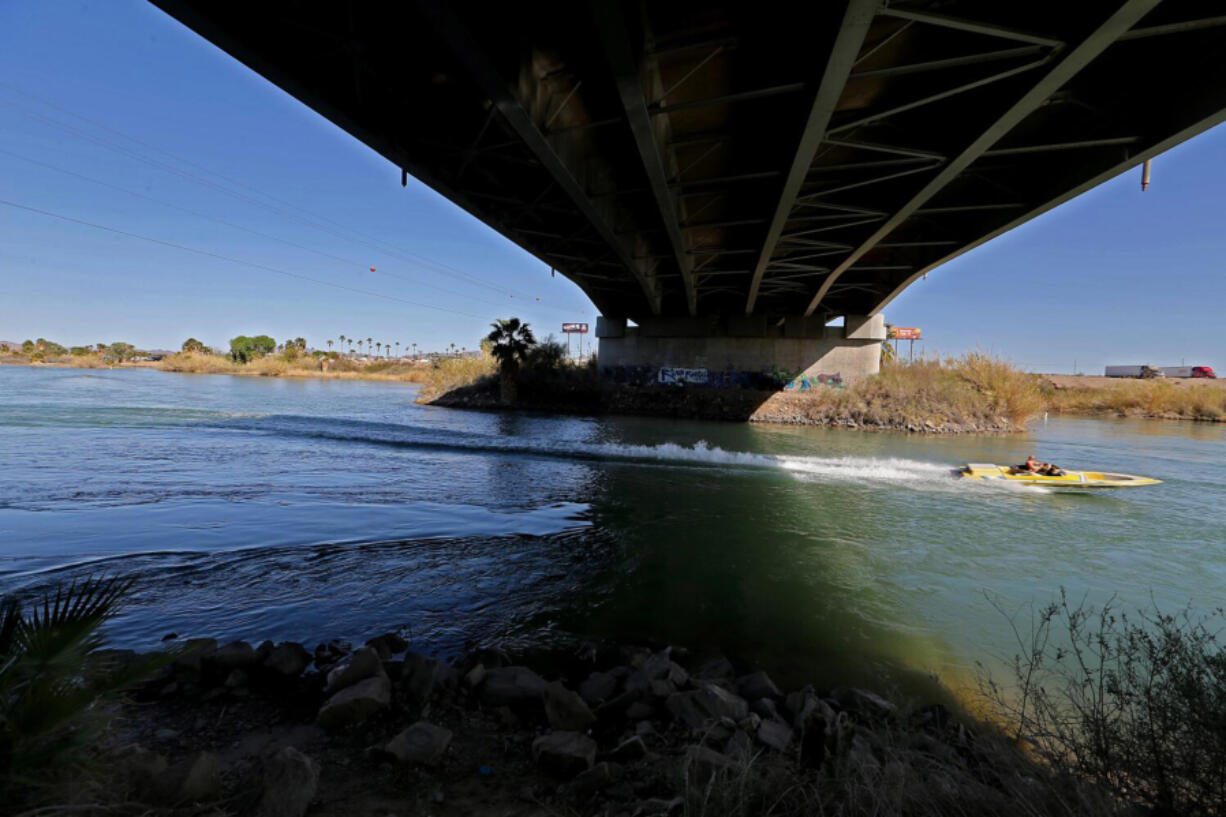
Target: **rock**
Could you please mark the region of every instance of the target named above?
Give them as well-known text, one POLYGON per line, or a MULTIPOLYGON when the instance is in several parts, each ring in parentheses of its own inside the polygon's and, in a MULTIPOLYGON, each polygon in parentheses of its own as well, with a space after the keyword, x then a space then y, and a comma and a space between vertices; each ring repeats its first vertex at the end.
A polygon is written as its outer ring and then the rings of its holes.
POLYGON ((738 729, 751 734, 756 732, 760 726, 763 719, 757 714, 751 711, 747 716, 736 724, 738 729))
POLYGON ((753 740, 743 731, 737 729, 728 740, 724 750, 724 754, 733 759, 743 761, 750 759, 753 754, 753 740))
POLYGON ((557 730, 583 732, 597 719, 581 696, 565 687, 561 682, 554 682, 547 685, 544 690, 544 705, 547 718, 551 727, 557 730))
POLYGON ((168 768, 155 779, 153 787, 159 799, 165 802, 174 804, 206 801, 216 797, 220 789, 220 765, 217 755, 210 752, 199 752, 194 755, 168 768))
POLYGON ((770 720, 763 720, 757 731, 757 739, 767 746, 781 752, 786 751, 792 740, 793 730, 784 724, 770 720))
POLYGON ((248 643, 243 641, 235 641, 221 647, 207 657, 206 662, 217 667, 224 672, 235 669, 247 668, 257 663, 258 657, 256 650, 248 643))
POLYGON ((687 775, 692 782, 700 786, 705 786, 713 777, 721 772, 730 771, 736 767, 736 763, 726 755, 702 745, 687 746, 685 756, 684 767, 687 775))
POLYGON ((780 712, 776 703, 772 700, 768 698, 759 699, 750 703, 750 712, 757 715, 763 719, 778 720, 782 722, 784 719, 780 712))
POLYGON ((469 670, 464 676, 463 681, 470 689, 474 689, 484 681, 487 674, 484 664, 478 663, 469 670))
POLYGON ((654 724, 648 720, 643 720, 636 723, 635 730, 635 735, 641 737, 658 734, 654 724))
POLYGON ((610 673, 593 672, 579 685, 579 695, 591 706, 595 706, 613 697, 616 693, 618 681, 610 673))
POLYGON ((874 693, 867 690, 851 688, 833 691, 832 696, 841 708, 869 719, 889 717, 894 714, 897 708, 894 704, 874 693))
POLYGON ((229 672, 224 682, 224 686, 229 689, 233 689, 246 688, 248 681, 248 676, 245 670, 236 667, 229 672))
POLYGON ((815 718, 821 718, 827 723, 833 724, 837 714, 831 706, 811 691, 806 690, 788 695, 788 709, 794 713, 793 726, 802 729, 815 718))
POLYGON ((317 791, 319 775, 318 765, 310 758, 291 746, 285 746, 265 761, 262 794, 256 813, 257 817, 303 817, 317 791))
POLYGON ((675 693, 666 700, 666 706, 673 718, 691 729, 700 729, 711 719, 708 712, 697 701, 698 691, 683 693, 675 693))
POLYGON ((653 717, 656 712, 656 707, 645 701, 635 701, 628 706, 625 711, 625 717, 629 720, 635 721, 644 720, 653 717))
POLYGON ((647 753, 647 748, 641 736, 635 735, 620 743, 610 752, 609 756, 615 760, 623 762, 636 760, 644 757, 647 753))
POLYGON ((445 752, 452 738, 452 731, 423 721, 419 721, 401 732, 388 742, 385 749, 402 763, 433 764, 445 752))
POLYGON ((779 698, 781 694, 778 688, 764 671, 759 671, 739 678, 736 683, 737 692, 742 697, 748 700, 769 699, 779 698))
POLYGON ((675 685, 683 685, 688 681, 689 675, 683 668, 671 660, 668 652, 663 651, 651 655, 644 661, 640 669, 649 681, 660 680, 666 680, 675 685))
POLYGON ((366 646, 372 648, 384 661, 408 649, 409 643, 397 633, 390 632, 375 637, 366 642, 366 646))
POLYGON ((187 639, 174 663, 175 669, 191 671, 198 673, 202 667, 203 659, 216 651, 218 645, 216 639, 208 638, 187 639))
POLYGON ((419 706, 423 705, 431 697, 439 680, 443 674, 444 666, 438 661, 416 653, 408 652, 405 656, 402 671, 402 683, 405 690, 412 701, 419 706))
POLYGON ((650 682, 650 694, 655 697, 660 698, 665 698, 677 691, 676 686, 670 681, 666 679, 658 679, 650 682))
POLYGON ((326 671, 346 656, 352 652, 352 645, 348 641, 334 640, 317 645, 314 652, 314 660, 317 667, 322 671, 326 671))
POLYGON ((156 730, 154 734, 155 738, 160 741, 168 741, 176 739, 179 735, 179 731, 172 729, 163 727, 156 730))
POLYGON ((269 656, 275 647, 274 643, 269 640, 263 640, 256 649, 258 662, 262 664, 269 656))
POLYGON ((487 669, 504 668, 512 664, 509 656, 502 648, 480 648, 468 656, 465 662, 465 666, 473 666, 479 663, 484 665, 487 669))
POLYGON ((720 656, 704 661, 693 674, 695 678, 706 680, 731 680, 735 675, 735 670, 730 661, 724 657, 720 656))
POLYGON ((534 759, 541 768, 548 773, 564 779, 569 779, 593 766, 597 749, 597 745, 593 739, 576 732, 558 731, 536 738, 531 745, 534 759))
POLYGON ((618 763, 600 762, 575 777, 567 787, 568 791, 578 799, 585 800, 617 782, 622 777, 623 769, 618 763))
POLYGON ((320 726, 330 730, 361 722, 390 704, 391 696, 391 683, 383 674, 360 681, 334 694, 323 706, 318 713, 317 720, 320 726))
POLYGON ((712 683, 708 683, 698 690, 674 694, 668 697, 666 704, 674 717, 691 728, 700 728, 709 721, 726 716, 737 722, 748 715, 748 706, 743 699, 712 683))
POLYGON ((264 668, 283 678, 296 678, 302 674, 310 664, 312 659, 310 653, 300 644, 293 642, 283 642, 272 648, 263 664, 264 668))
POLYGON ((544 680, 532 670, 522 666, 509 666, 488 670, 482 689, 482 701, 488 705, 495 706, 507 705, 512 706, 520 706, 537 702, 541 699, 546 685, 544 680))
POLYGON ((328 673, 326 691, 330 693, 342 690, 358 682, 378 676, 384 676, 381 660, 373 649, 366 647, 362 647, 352 653, 344 662, 337 665, 328 673))

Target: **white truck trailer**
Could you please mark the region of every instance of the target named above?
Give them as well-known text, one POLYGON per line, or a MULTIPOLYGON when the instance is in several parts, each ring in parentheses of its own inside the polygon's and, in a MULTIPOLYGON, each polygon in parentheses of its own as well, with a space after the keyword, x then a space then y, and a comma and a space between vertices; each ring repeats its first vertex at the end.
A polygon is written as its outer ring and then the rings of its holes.
POLYGON ((1132 365, 1128 366, 1106 366, 1105 371, 1105 377, 1124 378, 1143 378, 1145 379, 1165 376, 1159 368, 1148 365, 1132 365))
POLYGON ((1216 375, 1212 367, 1204 366, 1176 366, 1174 367, 1162 367, 1161 370, 1165 377, 1176 378, 1216 378, 1216 375))

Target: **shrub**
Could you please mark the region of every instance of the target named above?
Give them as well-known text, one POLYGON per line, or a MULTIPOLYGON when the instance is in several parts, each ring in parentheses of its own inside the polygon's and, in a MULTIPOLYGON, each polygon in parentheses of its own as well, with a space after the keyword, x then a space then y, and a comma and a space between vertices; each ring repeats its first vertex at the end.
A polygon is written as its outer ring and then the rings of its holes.
POLYGON ((1110 601, 1100 609, 1071 604, 1062 590, 1060 600, 1041 610, 1035 625, 1024 635, 1015 628, 1021 652, 1012 664, 1016 689, 1006 690, 985 675, 981 686, 1000 712, 1016 725, 1016 736, 1030 745, 1055 769, 1097 782, 1122 801, 1140 805, 1156 815, 1221 815, 1226 809, 1226 658, 1216 633, 1224 618, 1221 609, 1200 617, 1187 608, 1175 616, 1154 610, 1130 617, 1110 601))
POLYGON ((88 579, 57 590, 25 612, 16 598, 3 599, 0 608, 0 794, 10 799, 7 805, 55 793, 56 777, 86 763, 87 751, 109 720, 111 709, 107 704, 122 690, 152 671, 161 660, 133 661, 122 667, 90 655, 104 643, 99 629, 112 616, 132 585, 127 579, 88 579))

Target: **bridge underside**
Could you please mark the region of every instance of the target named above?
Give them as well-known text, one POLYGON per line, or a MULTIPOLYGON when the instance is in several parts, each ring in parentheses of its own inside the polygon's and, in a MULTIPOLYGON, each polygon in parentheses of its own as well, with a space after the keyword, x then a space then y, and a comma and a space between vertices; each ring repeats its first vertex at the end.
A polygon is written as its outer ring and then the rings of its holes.
POLYGON ((1226 114, 1226 15, 1215 0, 1035 0, 985 3, 980 0, 852 0, 788 5, 737 0, 643 4, 604 0, 491 4, 430 0, 402 3, 152 0, 171 14, 579 284, 606 316, 639 320, 654 316, 757 315, 769 318, 874 314, 926 270, 1219 122, 1226 114))

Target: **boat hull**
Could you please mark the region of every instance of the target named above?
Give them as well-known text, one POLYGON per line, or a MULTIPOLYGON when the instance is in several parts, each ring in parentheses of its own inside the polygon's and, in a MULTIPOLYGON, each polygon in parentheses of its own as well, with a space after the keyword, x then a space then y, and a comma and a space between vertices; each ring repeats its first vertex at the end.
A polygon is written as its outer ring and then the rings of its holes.
POLYGON ((1047 476, 1019 470, 1011 467, 993 464, 970 464, 954 472, 959 479, 989 483, 1007 483, 1082 490, 1087 489, 1136 487, 1161 484, 1161 480, 1136 475, 1091 471, 1065 471, 1061 476, 1047 476))

